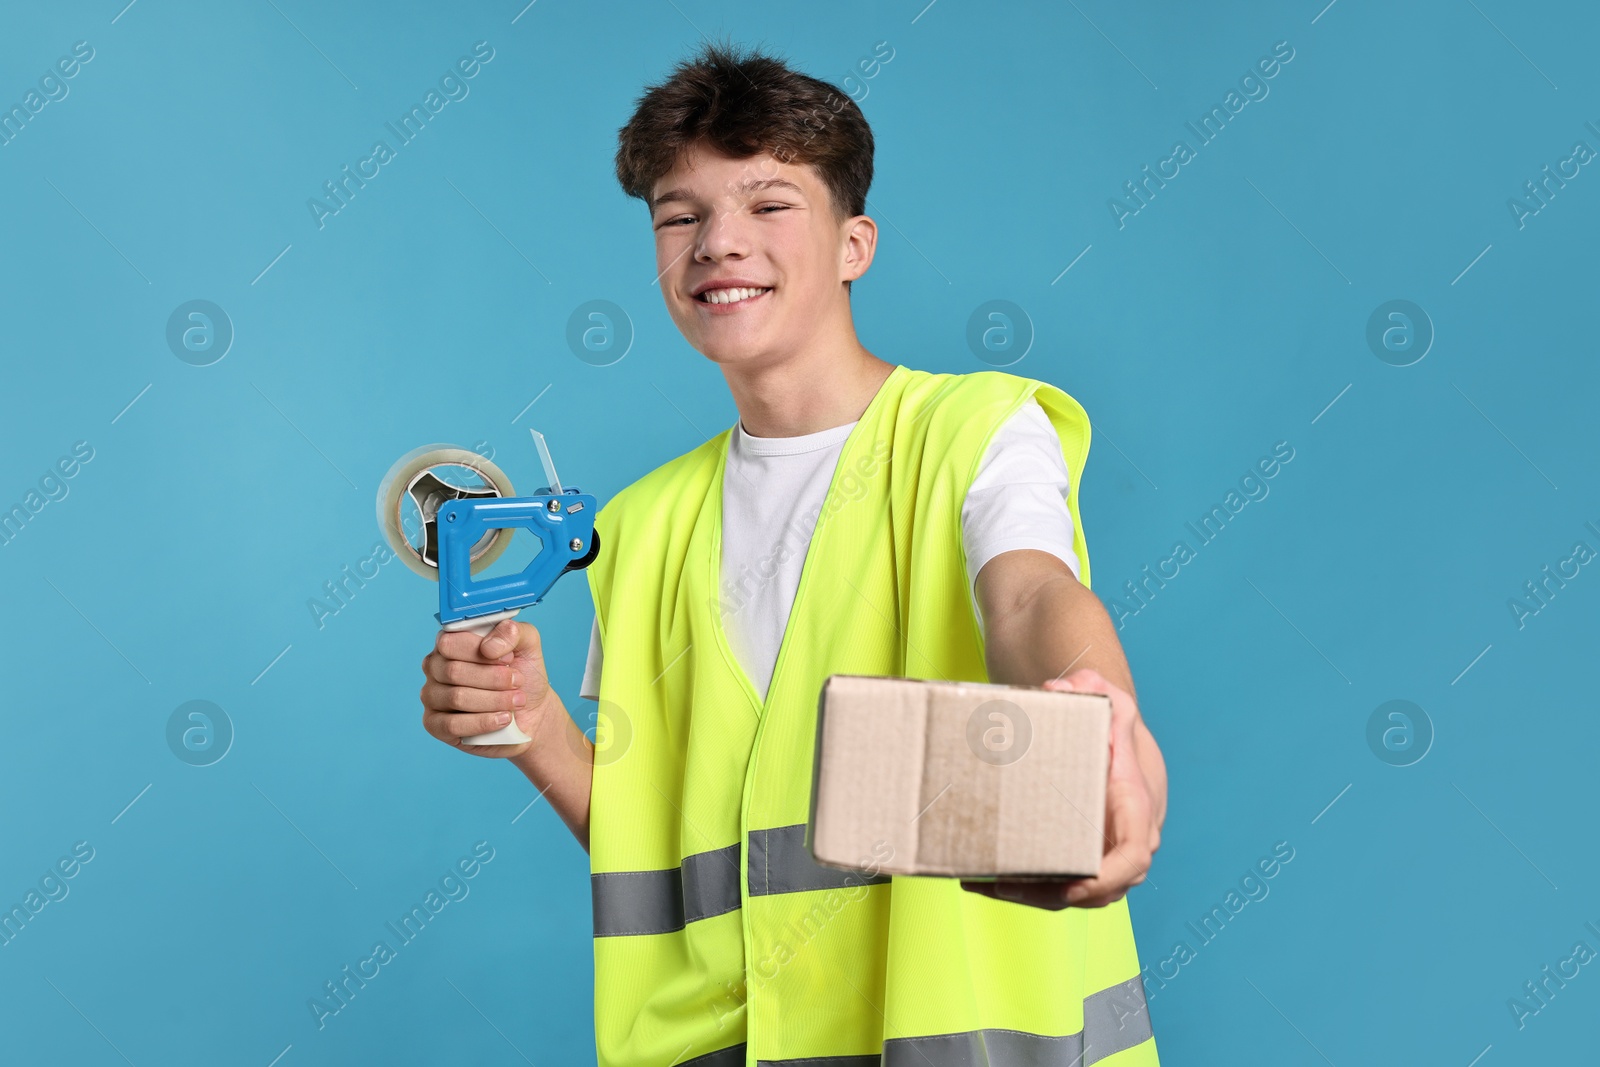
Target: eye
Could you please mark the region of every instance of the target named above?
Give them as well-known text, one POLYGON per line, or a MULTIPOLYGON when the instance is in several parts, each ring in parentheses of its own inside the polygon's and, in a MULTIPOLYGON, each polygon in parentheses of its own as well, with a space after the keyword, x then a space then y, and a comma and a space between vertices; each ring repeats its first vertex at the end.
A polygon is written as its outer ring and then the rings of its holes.
POLYGON ((660 228, 664 228, 676 226, 682 223, 692 223, 695 217, 686 215, 680 216, 666 220, 660 224, 660 228))
POLYGON ((780 204, 766 204, 757 209, 757 213, 765 212, 771 210, 787 210, 790 205, 780 204))

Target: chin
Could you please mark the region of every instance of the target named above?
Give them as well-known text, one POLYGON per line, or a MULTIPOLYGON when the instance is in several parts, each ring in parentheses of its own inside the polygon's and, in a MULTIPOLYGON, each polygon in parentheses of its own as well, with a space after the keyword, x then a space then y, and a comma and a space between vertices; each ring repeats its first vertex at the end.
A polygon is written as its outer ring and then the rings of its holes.
POLYGON ((699 336, 685 335, 692 347, 714 363, 735 365, 762 362, 772 354, 774 347, 767 338, 754 336, 735 336, 727 333, 717 336, 715 331, 711 331, 711 337, 702 332, 699 336))
POLYGON ((769 362, 774 353, 770 345, 753 341, 747 342, 722 338, 715 342, 702 341, 693 346, 710 361, 721 366, 754 365, 769 362))

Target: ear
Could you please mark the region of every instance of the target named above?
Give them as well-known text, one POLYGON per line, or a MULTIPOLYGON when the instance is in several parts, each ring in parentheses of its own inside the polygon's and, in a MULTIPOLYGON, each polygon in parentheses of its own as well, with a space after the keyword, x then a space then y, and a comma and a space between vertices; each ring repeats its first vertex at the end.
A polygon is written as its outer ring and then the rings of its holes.
POLYGON ((839 280, 843 282, 856 280, 866 273, 874 257, 878 234, 876 223, 869 216, 861 215, 849 219, 841 224, 843 238, 839 280))

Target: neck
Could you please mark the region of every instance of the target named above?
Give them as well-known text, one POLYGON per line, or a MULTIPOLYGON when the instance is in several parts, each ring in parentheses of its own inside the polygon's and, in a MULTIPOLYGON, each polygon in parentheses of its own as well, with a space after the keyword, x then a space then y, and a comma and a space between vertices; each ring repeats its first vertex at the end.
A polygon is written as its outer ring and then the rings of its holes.
POLYGON ((861 346, 852 333, 844 345, 810 345, 782 361, 757 366, 721 365, 745 432, 755 437, 797 437, 857 421, 895 367, 861 346))

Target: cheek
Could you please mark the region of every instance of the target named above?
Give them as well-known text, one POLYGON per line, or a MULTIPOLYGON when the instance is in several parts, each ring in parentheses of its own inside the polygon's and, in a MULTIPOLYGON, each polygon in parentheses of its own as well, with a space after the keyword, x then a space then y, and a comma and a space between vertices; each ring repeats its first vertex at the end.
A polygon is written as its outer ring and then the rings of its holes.
POLYGON ((656 273, 664 275, 673 263, 673 258, 682 251, 680 243, 672 240, 668 237, 658 235, 655 241, 655 247, 656 273))
POLYGON ((657 237, 655 248, 655 267, 652 273, 663 298, 669 309, 677 309, 681 301, 677 294, 682 291, 682 278, 691 258, 687 240, 657 237))
POLYGON ((813 233, 796 229, 792 232, 774 234, 763 249, 772 270, 782 285, 786 304, 793 306, 815 303, 825 297, 837 257, 837 250, 830 240, 824 239, 813 233))

